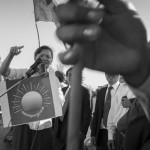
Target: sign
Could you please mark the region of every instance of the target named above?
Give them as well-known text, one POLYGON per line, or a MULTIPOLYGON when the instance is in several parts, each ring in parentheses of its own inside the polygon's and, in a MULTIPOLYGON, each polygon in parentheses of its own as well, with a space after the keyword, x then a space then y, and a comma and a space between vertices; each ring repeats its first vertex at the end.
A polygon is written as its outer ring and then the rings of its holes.
MULTIPOLYGON (((28 78, 22 81, 16 86, 10 90, 7 94, 0 98, 1 102, 2 112, 4 127, 19 125, 24 124, 31 122, 47 119, 60 116, 62 115, 62 109, 60 97, 60 88, 59 88, 57 79, 52 71, 51 72, 48 77, 39 77, 39 76, 28 78)), ((0 83, 0 89, 1 94, 18 82, 20 80, 10 80, 8 81, 4 81, 0 83)))

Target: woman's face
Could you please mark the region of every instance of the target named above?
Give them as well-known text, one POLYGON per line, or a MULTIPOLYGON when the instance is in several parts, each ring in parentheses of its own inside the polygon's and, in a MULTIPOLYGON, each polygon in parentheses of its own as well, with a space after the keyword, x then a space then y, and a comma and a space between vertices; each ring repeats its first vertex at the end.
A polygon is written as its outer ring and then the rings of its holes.
POLYGON ((36 60, 40 57, 42 59, 42 63, 44 63, 46 68, 48 68, 51 64, 53 59, 52 56, 52 52, 51 54, 50 50, 46 49, 43 49, 41 52, 36 55, 35 60, 36 60))

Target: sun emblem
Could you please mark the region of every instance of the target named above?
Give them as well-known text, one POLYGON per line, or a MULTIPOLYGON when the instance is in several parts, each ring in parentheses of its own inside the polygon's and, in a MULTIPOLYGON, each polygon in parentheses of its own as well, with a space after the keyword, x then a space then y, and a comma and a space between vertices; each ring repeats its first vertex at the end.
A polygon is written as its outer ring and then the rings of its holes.
POLYGON ((18 86, 16 90, 16 94, 13 94, 13 100, 11 101, 13 106, 12 105, 13 111, 13 113, 20 113, 20 112, 26 116, 30 117, 31 118, 35 117, 39 117, 39 116, 48 105, 51 105, 50 98, 51 100, 51 95, 47 86, 36 77, 31 83, 31 79, 26 79, 26 81, 22 82, 18 86))

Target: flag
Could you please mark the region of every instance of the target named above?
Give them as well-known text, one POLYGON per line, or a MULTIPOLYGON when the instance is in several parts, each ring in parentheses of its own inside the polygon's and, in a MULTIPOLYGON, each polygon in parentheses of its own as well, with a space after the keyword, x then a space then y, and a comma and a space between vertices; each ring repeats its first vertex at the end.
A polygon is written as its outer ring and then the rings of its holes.
POLYGON ((51 21, 55 23, 56 27, 58 27, 60 25, 56 14, 55 11, 55 7, 56 9, 57 4, 55 0, 34 0, 34 8, 35 20, 36 22, 40 21, 49 22, 51 21))
MULTIPOLYGON (((58 84, 54 71, 50 71, 49 76, 47 77, 39 77, 39 76, 28 78, 22 81, 16 86, 13 88, 6 94, 2 97, 0 99, 1 104, 3 121, 4 127, 13 126, 19 125, 46 119, 53 118, 60 116, 62 116, 62 105, 60 96, 60 92, 57 82, 58 84)), ((11 80, 7 81, 4 81, 0 83, 1 94, 18 82, 20 80, 11 80)))

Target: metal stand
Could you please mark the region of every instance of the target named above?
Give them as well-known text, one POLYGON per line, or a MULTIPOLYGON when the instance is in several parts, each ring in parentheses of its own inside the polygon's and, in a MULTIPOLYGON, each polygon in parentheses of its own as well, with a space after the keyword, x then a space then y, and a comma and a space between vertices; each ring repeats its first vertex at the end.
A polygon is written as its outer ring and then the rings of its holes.
POLYGON ((20 80, 15 84, 12 86, 2 94, 1 93, 0 98, 10 91, 12 89, 19 84, 21 84, 19 83, 28 77, 26 76, 24 77, 22 77, 21 80, 20 80))

